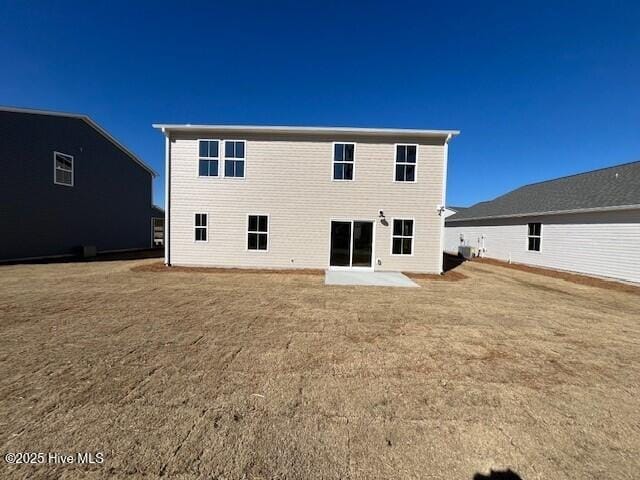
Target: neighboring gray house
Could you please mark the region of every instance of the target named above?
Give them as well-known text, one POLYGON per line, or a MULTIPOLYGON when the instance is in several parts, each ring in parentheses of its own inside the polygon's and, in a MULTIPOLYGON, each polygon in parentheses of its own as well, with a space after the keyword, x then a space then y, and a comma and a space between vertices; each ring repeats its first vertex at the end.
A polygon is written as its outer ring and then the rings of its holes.
POLYGON ((0 241, 0 261, 62 256, 79 253, 83 247, 95 247, 98 252, 151 248, 153 241, 152 217, 159 214, 152 211, 152 182, 156 173, 125 147, 85 115, 0 107, 0 241))
POLYGON ((166 136, 166 227, 165 258, 167 264, 236 267, 384 270, 442 273, 445 186, 448 144, 457 131, 314 127, 193 125, 156 125, 166 136))
POLYGON ((490 201, 479 203, 469 208, 461 210, 446 220, 445 237, 445 251, 456 254, 461 246, 472 246, 480 256, 538 266, 636 282, 640 282, 640 162, 634 162, 524 186, 490 201))

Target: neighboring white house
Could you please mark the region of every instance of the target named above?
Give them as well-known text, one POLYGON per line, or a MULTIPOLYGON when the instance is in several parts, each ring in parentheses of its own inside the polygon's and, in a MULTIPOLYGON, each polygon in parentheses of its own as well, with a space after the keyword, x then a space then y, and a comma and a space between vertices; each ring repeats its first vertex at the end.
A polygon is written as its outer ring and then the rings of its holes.
POLYGON ((635 282, 640 282, 640 162, 634 162, 524 186, 491 201, 479 203, 467 209, 463 209, 446 219, 445 240, 445 252, 458 253, 460 245, 474 247, 478 255, 496 259, 635 282))
POLYGON ((191 125, 153 125, 166 135, 166 191, 165 260, 168 265, 277 268, 353 269, 441 273, 443 244, 446 173, 448 142, 458 131, 390 129, 191 125))

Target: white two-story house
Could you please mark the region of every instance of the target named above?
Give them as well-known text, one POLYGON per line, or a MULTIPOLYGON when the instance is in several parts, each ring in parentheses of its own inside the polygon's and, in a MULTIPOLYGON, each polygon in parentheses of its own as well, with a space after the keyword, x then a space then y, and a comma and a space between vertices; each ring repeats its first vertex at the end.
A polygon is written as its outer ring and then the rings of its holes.
POLYGON ((457 131, 399 129, 194 125, 153 125, 164 133, 166 142, 166 194, 165 261, 168 265, 254 268, 352 269, 442 273, 443 232, 448 143, 457 131))

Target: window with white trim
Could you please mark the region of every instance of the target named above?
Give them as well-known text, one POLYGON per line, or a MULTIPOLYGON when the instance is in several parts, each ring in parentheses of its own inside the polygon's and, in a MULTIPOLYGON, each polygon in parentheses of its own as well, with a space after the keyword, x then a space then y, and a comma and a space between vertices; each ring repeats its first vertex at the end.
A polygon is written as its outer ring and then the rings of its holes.
POLYGON ((69 155, 58 152, 54 152, 54 183, 60 185, 69 186, 73 186, 74 182, 74 171, 73 167, 74 163, 74 156, 69 155))
POLYGON ((411 219, 393 219, 392 244, 392 255, 411 255, 413 250, 414 226, 414 221, 411 219))
POLYGON ((195 242, 206 242, 208 235, 208 214, 204 213, 196 213, 194 218, 195 242))
POLYGON ((353 180, 355 153, 355 144, 351 143, 334 143, 333 170, 333 180, 353 180))
POLYGON ((224 149, 225 156, 225 177, 245 178, 245 141, 224 141, 225 151, 224 149))
POLYGON ((528 223, 528 251, 540 251, 541 247, 541 223, 528 223))
POLYGON ((417 149, 417 145, 396 145, 395 177, 395 180, 399 182, 415 182, 416 178, 417 149))
POLYGON ((219 140, 199 140, 199 176, 212 176, 216 177, 219 176, 219 140))
POLYGON ((268 247, 269 219, 267 215, 249 215, 248 218, 247 246, 248 250, 267 251, 268 247))

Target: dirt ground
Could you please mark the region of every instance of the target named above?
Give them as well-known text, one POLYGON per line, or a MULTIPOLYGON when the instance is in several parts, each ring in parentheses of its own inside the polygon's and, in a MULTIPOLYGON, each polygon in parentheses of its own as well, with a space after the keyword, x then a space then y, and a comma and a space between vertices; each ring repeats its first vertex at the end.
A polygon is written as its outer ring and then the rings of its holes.
POLYGON ((453 283, 420 278, 421 289, 324 286, 322 275, 265 273, 132 271, 132 267, 158 260, 0 267, 0 452, 104 452, 104 463, 91 465, 10 465, 0 459, 0 478, 101 478, 332 479, 419 478, 472 480, 477 473, 511 469, 523 479, 637 479, 640 474, 640 296, 630 292, 614 291, 487 264, 468 262, 455 269, 467 277, 453 283))

